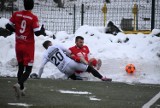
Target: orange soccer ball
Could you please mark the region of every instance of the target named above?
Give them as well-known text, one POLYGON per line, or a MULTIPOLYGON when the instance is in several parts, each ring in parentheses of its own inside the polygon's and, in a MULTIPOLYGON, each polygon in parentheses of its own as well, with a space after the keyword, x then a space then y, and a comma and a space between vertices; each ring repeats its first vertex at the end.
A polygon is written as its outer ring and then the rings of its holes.
POLYGON ((131 74, 135 72, 135 66, 132 64, 128 64, 128 66, 127 64, 125 69, 127 73, 131 74))

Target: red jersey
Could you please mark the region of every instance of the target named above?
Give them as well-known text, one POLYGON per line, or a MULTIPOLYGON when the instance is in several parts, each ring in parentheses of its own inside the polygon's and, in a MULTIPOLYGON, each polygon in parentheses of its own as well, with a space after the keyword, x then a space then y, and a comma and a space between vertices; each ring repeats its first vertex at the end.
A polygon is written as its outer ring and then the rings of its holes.
POLYGON ((83 56, 87 62, 88 60, 88 54, 90 53, 89 48, 85 45, 81 48, 80 48, 76 46, 74 46, 68 49, 71 51, 71 55, 73 55, 72 58, 73 59, 78 62, 80 62, 80 57, 83 56))
POLYGON ((37 16, 34 15, 31 11, 27 11, 23 10, 24 11, 19 11, 14 13, 12 17, 11 16, 10 21, 9 23, 14 26, 15 30, 16 42, 16 46, 15 51, 16 49, 16 55, 18 62, 22 62, 24 65, 28 66, 32 66, 34 61, 34 33, 35 31, 39 31, 39 25, 37 16))
POLYGON ((28 43, 30 44, 34 44, 34 32, 39 30, 39 25, 37 16, 34 15, 31 11, 27 11, 23 10, 24 11, 19 11, 14 13, 12 17, 10 19, 10 23, 15 26, 16 40, 16 44, 20 44, 22 43, 23 45, 28 43))

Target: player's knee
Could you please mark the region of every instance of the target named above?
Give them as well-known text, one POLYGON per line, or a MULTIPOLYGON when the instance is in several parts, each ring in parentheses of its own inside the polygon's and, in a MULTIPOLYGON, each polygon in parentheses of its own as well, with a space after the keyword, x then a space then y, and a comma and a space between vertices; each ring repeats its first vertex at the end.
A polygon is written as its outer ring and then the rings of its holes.
POLYGON ((91 58, 89 61, 89 63, 90 65, 95 67, 97 64, 97 60, 95 58, 91 58))

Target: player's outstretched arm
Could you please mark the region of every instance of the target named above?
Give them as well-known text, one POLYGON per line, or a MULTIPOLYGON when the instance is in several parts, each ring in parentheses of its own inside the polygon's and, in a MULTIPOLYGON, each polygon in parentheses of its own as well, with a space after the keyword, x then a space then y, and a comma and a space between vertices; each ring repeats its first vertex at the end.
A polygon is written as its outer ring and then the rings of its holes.
POLYGON ((88 63, 85 59, 84 57, 80 57, 80 62, 84 64, 88 65, 88 63))
POLYGON ((44 56, 42 62, 42 63, 39 70, 38 74, 38 78, 41 78, 42 72, 43 74, 44 67, 48 61, 44 56))
POLYGON ((44 25, 42 25, 40 30, 34 32, 35 35, 38 36, 42 35, 46 36, 44 25))
POLYGON ((38 78, 41 78, 42 72, 43 74, 44 67, 40 67, 38 74, 38 78))
POLYGON ((81 62, 80 59, 80 57, 76 56, 73 54, 72 55, 71 53, 70 58, 79 63, 81 62))

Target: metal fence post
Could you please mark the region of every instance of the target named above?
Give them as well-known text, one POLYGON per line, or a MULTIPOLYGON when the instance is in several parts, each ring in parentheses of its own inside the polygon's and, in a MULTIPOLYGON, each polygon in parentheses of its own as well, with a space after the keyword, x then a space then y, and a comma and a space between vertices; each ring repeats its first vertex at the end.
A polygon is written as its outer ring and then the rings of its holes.
POLYGON ((152 5, 151 18, 151 30, 153 30, 155 25, 155 0, 152 0, 152 5))
POLYGON ((75 33, 76 25, 76 5, 74 3, 74 9, 73 7, 74 14, 73 18, 74 16, 73 21, 73 33, 75 33))
POLYGON ((107 13, 107 6, 105 1, 103 8, 102 6, 102 10, 104 17, 104 27, 105 27, 107 19, 107 15, 106 17, 107 13))
POLYGON ((133 9, 132 7, 132 12, 134 15, 134 31, 137 31, 137 18, 136 20, 137 16, 138 8, 137 4, 134 4, 133 9))
POLYGON ((12 0, 12 15, 14 11, 14 2, 12 0))
POLYGON ((81 27, 84 23, 84 4, 82 4, 81 9, 81 27))

